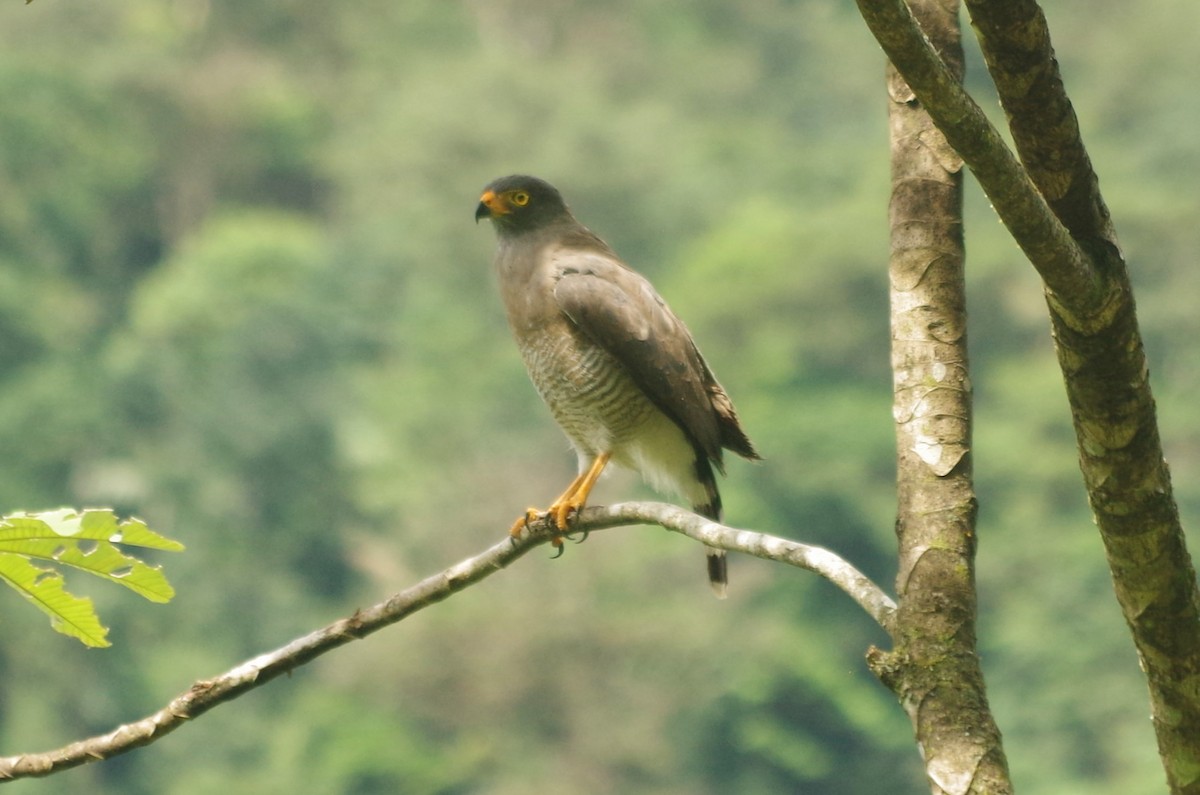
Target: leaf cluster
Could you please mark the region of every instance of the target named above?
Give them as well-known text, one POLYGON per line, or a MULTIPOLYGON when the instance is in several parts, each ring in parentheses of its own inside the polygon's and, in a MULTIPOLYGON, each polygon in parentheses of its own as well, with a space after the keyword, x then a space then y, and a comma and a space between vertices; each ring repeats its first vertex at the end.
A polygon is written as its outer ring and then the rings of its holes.
POLYGON ((122 551, 122 547, 135 547, 168 551, 182 551, 183 545, 152 532, 141 520, 131 519, 119 523, 112 511, 95 509, 78 512, 71 508, 51 511, 11 514, 0 519, 0 579, 49 616, 54 629, 93 647, 109 646, 106 627, 101 625, 91 600, 75 596, 67 591, 60 567, 68 567, 84 571, 109 582, 123 586, 151 602, 169 602, 175 593, 159 567, 150 565, 122 551))

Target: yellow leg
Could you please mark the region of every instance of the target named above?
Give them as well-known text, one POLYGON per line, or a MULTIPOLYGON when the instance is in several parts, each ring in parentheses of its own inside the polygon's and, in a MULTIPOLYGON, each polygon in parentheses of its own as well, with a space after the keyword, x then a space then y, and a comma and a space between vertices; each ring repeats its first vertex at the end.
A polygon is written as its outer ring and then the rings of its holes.
MULTIPOLYGON (((553 517, 556 527, 561 531, 566 532, 568 526, 570 515, 582 509, 591 491, 611 457, 611 453, 605 452, 598 455, 587 471, 578 475, 567 488, 551 505, 545 512, 553 517)), ((529 523, 537 519, 543 513, 531 507, 515 521, 510 530, 510 535, 515 538, 520 536, 529 523)), ((556 546, 561 545, 561 540, 556 538, 556 546)))
POLYGON ((548 508, 548 512, 553 516, 556 527, 561 531, 566 531, 571 513, 582 510, 591 491, 611 457, 611 453, 604 452, 597 456, 587 472, 576 478, 564 493, 548 508))
MULTIPOLYGON (((543 512, 533 507, 529 507, 513 524, 509 532, 511 537, 518 538, 527 526, 538 518, 543 512)), ((585 477, 587 473, 580 473, 554 502, 548 512, 554 511, 554 507, 569 497, 578 487, 585 477)))

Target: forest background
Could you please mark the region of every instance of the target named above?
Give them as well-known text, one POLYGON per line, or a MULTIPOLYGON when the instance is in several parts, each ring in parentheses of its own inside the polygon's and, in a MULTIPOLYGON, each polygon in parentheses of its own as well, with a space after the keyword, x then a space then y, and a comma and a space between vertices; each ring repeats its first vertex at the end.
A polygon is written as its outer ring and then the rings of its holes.
MULTIPOLYGON (((489 263, 493 233, 470 220, 481 186, 497 175, 525 170, 556 182, 580 217, 650 278, 692 329, 767 461, 732 465, 723 487, 729 523, 832 547, 882 584, 894 577, 894 469, 886 287, 888 170, 882 56, 851 3, 702 0, 680 8, 647 0, 355 3, 125 0, 109 4, 41 0, 0 8, 0 513, 99 504, 137 515, 189 548, 163 561, 179 595, 165 607, 76 580, 71 587, 95 597, 115 647, 91 652, 55 633, 13 593, 0 603, 0 755, 47 749, 145 715, 188 686, 495 543, 518 511, 551 498, 571 474, 574 459, 529 385, 505 326, 489 263)), ((907 718, 862 662, 866 646, 887 640, 839 591, 807 573, 735 556, 728 602, 711 600, 697 545, 658 530, 601 532, 553 564, 536 554, 456 598, 210 714, 145 750, 12 788, 12 792, 255 793, 918 793, 926 791, 907 718)), ((1162 791, 1145 690, 1088 512, 1038 279, 968 179, 968 280, 979 521, 980 642, 989 695, 1021 793, 1123 795, 1162 791)), ((1200 267, 1199 61, 1192 46, 1200 5, 1046 2, 1064 77, 1129 259, 1184 526, 1200 518, 1200 267)), ((652 495, 620 474, 600 485, 596 503, 652 495)), ((976 55, 967 82, 987 97, 976 55)))

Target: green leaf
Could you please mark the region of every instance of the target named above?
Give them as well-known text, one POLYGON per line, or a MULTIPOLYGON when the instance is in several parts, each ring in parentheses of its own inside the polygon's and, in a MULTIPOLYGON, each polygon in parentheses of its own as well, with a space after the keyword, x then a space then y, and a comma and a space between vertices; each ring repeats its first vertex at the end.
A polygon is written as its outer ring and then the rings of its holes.
POLYGON ((60 633, 76 638, 90 647, 106 647, 111 645, 106 638, 108 629, 101 625, 91 600, 72 595, 63 588, 63 576, 56 571, 35 566, 22 556, 13 554, 0 554, 0 578, 50 617, 52 627, 60 633))
POLYGON ((42 560, 82 570, 131 590, 150 601, 162 603, 170 600, 176 593, 158 566, 151 566, 123 551, 118 545, 173 551, 183 550, 183 545, 151 531, 142 521, 133 518, 119 523, 112 511, 105 509, 76 510, 64 508, 37 513, 17 513, 0 519, 0 577, 50 615, 55 629, 93 646, 106 646, 105 628, 100 625, 90 600, 74 597, 63 589, 63 575, 55 569, 36 566, 30 560, 42 560))
POLYGON ((20 526, 33 527, 40 524, 47 525, 59 535, 84 539, 103 540, 126 545, 170 551, 181 551, 185 548, 181 543, 164 537, 150 530, 141 520, 134 518, 118 523, 114 513, 107 509, 86 509, 80 512, 70 508, 62 508, 56 510, 32 513, 20 512, 0 519, 0 538, 4 537, 3 529, 7 526, 16 527, 20 526))

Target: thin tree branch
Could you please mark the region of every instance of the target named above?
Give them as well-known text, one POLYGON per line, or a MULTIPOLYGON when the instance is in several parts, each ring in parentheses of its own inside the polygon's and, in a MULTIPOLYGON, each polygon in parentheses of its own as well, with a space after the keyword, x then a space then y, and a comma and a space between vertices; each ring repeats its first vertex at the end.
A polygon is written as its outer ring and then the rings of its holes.
POLYGON ((870 30, 945 137, 975 175, 1000 218, 1049 288, 1073 313, 1105 302, 1104 284, 1095 273, 1090 260, 1046 202, 994 126, 957 80, 927 39, 904 0, 857 0, 858 7, 870 30))
POLYGON ((527 538, 516 541, 504 540, 486 550, 420 582, 371 607, 312 632, 277 649, 252 658, 214 678, 198 681, 158 711, 142 719, 120 726, 108 733, 81 740, 52 751, 0 758, 0 783, 17 778, 45 776, 81 764, 105 759, 151 743, 218 705, 236 698, 330 651, 395 623, 423 608, 442 600, 510 564, 546 538, 527 538))
POLYGON ((736 529, 717 523, 674 505, 651 502, 632 502, 585 509, 575 526, 584 531, 637 523, 653 524, 702 542, 706 545, 783 563, 807 570, 825 578, 849 596, 884 630, 891 633, 896 604, 880 587, 845 560, 826 549, 754 531, 736 529))
MULTIPOLYGON (((71 743, 56 750, 0 758, 0 783, 21 778, 47 776, 85 763, 103 760, 149 744, 217 706, 234 699, 330 651, 385 628, 484 579, 550 539, 552 530, 544 519, 531 525, 529 532, 518 539, 506 539, 380 602, 269 652, 254 657, 213 678, 198 681, 158 711, 106 733, 71 743)), ((573 530, 585 533, 623 525, 654 524, 714 546, 792 565, 820 574, 847 593, 885 630, 889 628, 896 605, 877 585, 831 551, 759 533, 723 526, 675 506, 659 503, 625 503, 587 509, 573 522, 573 530)))

